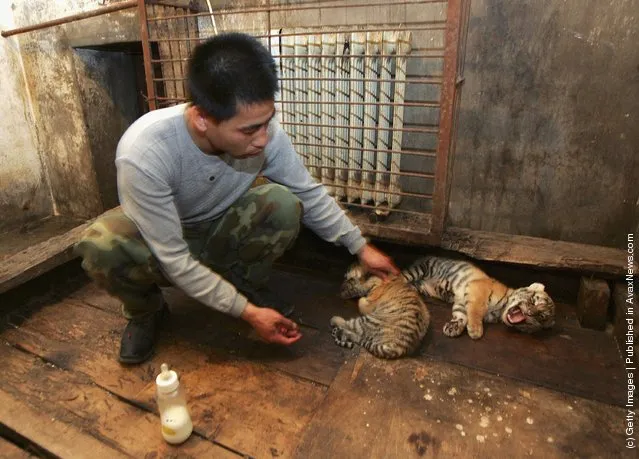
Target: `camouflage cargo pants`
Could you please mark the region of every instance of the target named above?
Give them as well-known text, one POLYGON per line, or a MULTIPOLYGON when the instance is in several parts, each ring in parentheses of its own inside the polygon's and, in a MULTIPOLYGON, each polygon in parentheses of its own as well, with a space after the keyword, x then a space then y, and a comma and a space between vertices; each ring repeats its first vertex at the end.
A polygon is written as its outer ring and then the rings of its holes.
MULTIPOLYGON (((291 246, 298 235, 302 210, 301 202, 285 187, 273 183, 253 188, 233 204, 222 217, 213 221, 183 227, 183 235, 193 256, 239 288, 243 286, 260 287, 266 283, 273 262, 291 246)), ((163 305, 160 287, 172 285, 161 272, 159 263, 147 246, 134 223, 119 208, 104 214, 89 227, 75 246, 75 253, 82 258, 82 266, 89 276, 112 295, 123 301, 123 314, 128 318, 139 318, 156 311, 163 305)))

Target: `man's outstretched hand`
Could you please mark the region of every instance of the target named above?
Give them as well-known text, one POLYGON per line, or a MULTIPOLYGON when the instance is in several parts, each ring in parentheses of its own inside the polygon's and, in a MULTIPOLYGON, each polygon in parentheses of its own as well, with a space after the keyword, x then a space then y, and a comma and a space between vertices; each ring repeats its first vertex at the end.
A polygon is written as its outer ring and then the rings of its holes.
POLYGON ((258 335, 265 341, 269 343, 275 343, 285 345, 289 345, 294 343, 300 339, 302 335, 297 324, 282 315, 273 309, 258 307, 249 302, 243 311, 241 318, 248 322, 255 330, 258 335))
POLYGON ((396 275, 401 273, 390 257, 385 254, 370 244, 366 244, 357 254, 361 263, 367 271, 385 280, 390 275, 396 275))

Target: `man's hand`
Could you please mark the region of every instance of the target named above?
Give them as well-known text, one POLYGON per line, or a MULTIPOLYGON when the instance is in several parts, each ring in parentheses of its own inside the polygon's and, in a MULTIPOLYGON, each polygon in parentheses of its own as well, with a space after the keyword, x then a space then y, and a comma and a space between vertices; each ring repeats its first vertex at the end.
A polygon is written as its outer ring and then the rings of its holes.
POLYGON ((296 323, 286 318, 276 311, 269 308, 260 308, 249 302, 240 317, 247 321, 255 330, 260 337, 266 342, 289 345, 299 340, 302 336, 298 326, 296 323))
POLYGON ((367 271, 385 280, 390 275, 397 275, 400 271, 394 263, 391 258, 370 244, 366 244, 357 254, 361 263, 367 271))

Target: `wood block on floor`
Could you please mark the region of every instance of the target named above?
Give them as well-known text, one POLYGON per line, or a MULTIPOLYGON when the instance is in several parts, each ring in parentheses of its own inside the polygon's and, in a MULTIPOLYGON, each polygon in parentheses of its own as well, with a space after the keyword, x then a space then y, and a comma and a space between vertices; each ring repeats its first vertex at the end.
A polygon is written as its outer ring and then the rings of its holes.
POLYGON ((577 312, 580 323, 583 327, 599 330, 605 329, 606 324, 608 307, 610 299, 610 290, 607 282, 603 280, 582 277, 580 283, 577 301, 577 312))
POLYGON ((428 359, 404 359, 396 361, 382 361, 362 351, 357 360, 342 367, 324 402, 306 431, 295 456, 301 459, 347 457, 351 459, 365 458, 506 457, 513 458, 536 457, 570 458, 577 457, 634 457, 619 439, 620 426, 625 413, 624 409, 574 397, 462 367, 428 359))

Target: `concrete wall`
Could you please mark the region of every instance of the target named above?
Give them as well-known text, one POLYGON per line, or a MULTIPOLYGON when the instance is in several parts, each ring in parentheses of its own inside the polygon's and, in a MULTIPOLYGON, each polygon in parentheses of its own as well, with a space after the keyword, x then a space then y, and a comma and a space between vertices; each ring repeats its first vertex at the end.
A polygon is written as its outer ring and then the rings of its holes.
MULTIPOLYGON (((0 38, 0 98, 3 102, 3 114, 0 118, 0 213, 0 233, 26 222, 53 214, 52 202, 45 172, 38 147, 36 127, 24 73, 19 44, 16 38, 0 38)), ((0 2, 0 28, 4 30, 14 28, 13 13, 8 2, 0 2)))
MULTIPOLYGON (((135 41, 139 39, 136 10, 134 9, 22 34, 11 40, 19 43, 33 114, 32 124, 38 126, 38 147, 41 152, 43 166, 49 178, 51 197, 56 214, 84 218, 90 218, 105 210, 93 156, 91 141, 95 138, 90 131, 90 120, 85 117, 88 96, 97 113, 107 116, 113 115, 107 108, 113 106, 109 91, 99 89, 104 81, 103 73, 89 71, 73 46, 98 45, 111 42, 135 41)), ((44 2, 40 0, 17 0, 12 3, 15 27, 27 26, 81 12, 100 8, 95 0, 82 0, 59 2, 44 2)), ((102 123, 104 138, 114 137, 118 139, 122 132, 122 124, 118 118, 113 123, 109 122, 102 123), (117 130, 110 135, 104 130, 116 126, 117 130)), ((13 161, 22 162, 21 156, 17 153, 13 161)), ((13 193, 12 188, 3 188, 8 193, 13 193)), ((108 198, 107 207, 114 203, 108 198)), ((12 173, 12 177, 18 177, 19 173, 12 173)), ((131 123, 128 116, 125 125, 131 123)))
MULTIPOLYGON (((470 22, 455 161, 453 166, 448 225, 612 246, 621 244, 626 233, 635 230, 639 221, 639 131, 636 127, 639 110, 639 46, 639 0, 541 0, 537 1, 473 0, 470 22)), ((118 96, 104 84, 110 80, 104 55, 83 56, 72 47, 139 40, 135 9, 2 40, 0 51, 3 66, 0 93, 14 108, 12 117, 3 117, 0 157, 6 174, 0 176, 0 204, 7 221, 51 213, 54 206, 60 214, 90 218, 112 204, 114 185, 99 172, 106 155, 96 153, 100 144, 109 152, 130 118, 113 98, 118 96), (19 48, 27 80, 21 76, 19 48), (51 186, 50 194, 45 184, 47 175, 51 186), (109 123, 99 123, 101 117, 109 119, 109 123), (27 94, 31 97, 32 111, 29 107, 27 94), (104 124, 104 132, 94 130, 104 124)), ((94 0, 50 2, 39 0, 14 0, 2 18, 13 16, 17 27, 99 7, 94 0)), ((286 27, 321 22, 362 23, 379 21, 380 9, 360 11, 362 18, 334 10, 320 18, 292 14, 271 16, 271 26, 286 27)), ((250 18, 217 18, 221 30, 248 23, 257 28, 266 21, 261 13, 250 18)), ((436 40, 425 33, 419 33, 415 42, 436 40)), ((391 13, 408 15, 404 9, 391 13)))
POLYGON ((449 210, 449 224, 473 229, 543 237, 552 239, 622 247, 627 233, 636 229, 639 218, 639 0, 535 0, 473 0, 465 61, 465 80, 460 107, 459 127, 449 210))

